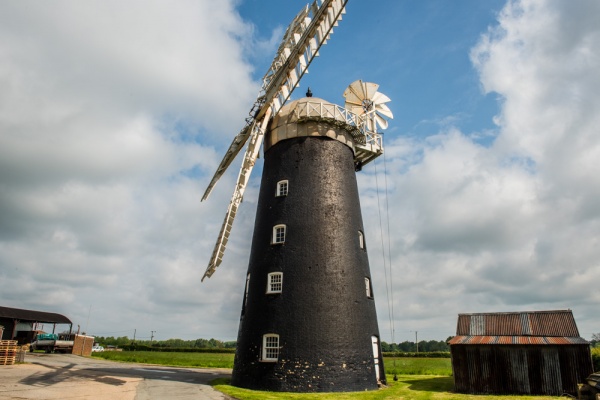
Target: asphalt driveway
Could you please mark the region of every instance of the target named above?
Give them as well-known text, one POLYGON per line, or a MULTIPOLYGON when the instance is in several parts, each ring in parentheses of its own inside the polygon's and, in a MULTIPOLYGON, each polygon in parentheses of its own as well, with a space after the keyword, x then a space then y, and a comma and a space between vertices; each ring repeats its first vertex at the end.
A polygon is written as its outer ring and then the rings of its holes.
POLYGON ((230 377, 232 371, 225 369, 203 369, 177 368, 143 364, 117 363, 100 359, 64 354, 51 354, 27 353, 24 364, 8 366, 0 366, 0 399, 59 399, 138 400, 159 399, 196 400, 200 399, 219 400, 231 398, 213 389, 207 382, 219 377, 230 377))

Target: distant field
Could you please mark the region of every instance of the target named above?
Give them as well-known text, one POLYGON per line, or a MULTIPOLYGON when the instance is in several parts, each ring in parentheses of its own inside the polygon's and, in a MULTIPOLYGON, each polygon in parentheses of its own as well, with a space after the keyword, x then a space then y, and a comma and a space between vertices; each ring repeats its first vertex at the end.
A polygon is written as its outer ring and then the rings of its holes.
POLYGON ((233 368, 233 364, 234 354, 228 353, 188 353, 180 352, 176 353, 170 352, 130 351, 115 352, 113 351, 104 351, 106 352, 92 353, 94 357, 102 358, 114 361, 143 363, 182 367, 226 368, 233 368))
MULTIPOLYGON (((182 353, 137 351, 125 352, 110 352, 106 351, 101 353, 93 353, 93 356, 115 361, 131 362, 177 366, 194 367, 217 368, 233 368, 233 364, 234 354, 212 353, 182 353)), ((451 366, 450 359, 446 358, 416 358, 412 357, 408 358, 384 357, 384 366, 388 374, 417 375, 428 375, 451 376, 451 366)))
POLYGON ((384 366, 387 374, 412 375, 427 375, 448 376, 452 376, 451 360, 448 358, 420 358, 384 357, 384 366))

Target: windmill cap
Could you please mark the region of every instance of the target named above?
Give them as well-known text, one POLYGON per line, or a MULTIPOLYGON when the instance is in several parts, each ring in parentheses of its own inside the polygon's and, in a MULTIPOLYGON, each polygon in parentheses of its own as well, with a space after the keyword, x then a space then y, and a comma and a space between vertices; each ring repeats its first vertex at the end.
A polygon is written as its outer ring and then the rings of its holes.
POLYGON ((281 141, 298 137, 328 137, 344 144, 351 148, 354 153, 355 149, 353 137, 345 127, 346 123, 345 117, 337 111, 340 106, 315 97, 305 97, 286 104, 271 121, 265 138, 264 147, 265 152, 277 143, 281 141))

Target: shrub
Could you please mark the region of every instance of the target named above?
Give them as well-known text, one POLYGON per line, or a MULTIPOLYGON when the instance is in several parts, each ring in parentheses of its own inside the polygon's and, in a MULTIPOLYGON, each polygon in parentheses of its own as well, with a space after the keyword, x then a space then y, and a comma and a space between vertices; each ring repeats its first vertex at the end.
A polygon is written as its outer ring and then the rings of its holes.
POLYGON ((600 372, 600 347, 596 347, 591 350, 592 356, 592 360, 594 371, 599 372, 600 372))

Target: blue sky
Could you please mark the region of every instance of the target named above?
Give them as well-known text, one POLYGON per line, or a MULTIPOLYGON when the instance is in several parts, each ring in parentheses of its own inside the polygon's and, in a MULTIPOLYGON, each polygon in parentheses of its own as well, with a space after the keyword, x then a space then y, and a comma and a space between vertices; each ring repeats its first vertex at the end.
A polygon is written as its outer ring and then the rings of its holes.
MULTIPOLYGON (((397 117, 393 127, 404 135, 427 135, 436 133, 439 124, 452 115, 454 124, 468 131, 483 131, 494 129, 492 118, 498 111, 497 95, 483 93, 479 80, 469 58, 470 49, 493 22, 503 5, 503 1, 463 1, 457 2, 435 1, 416 2, 402 1, 386 1, 382 2, 350 1, 347 7, 347 12, 329 43, 303 80, 300 95, 304 94, 307 86, 312 86, 314 94, 340 103, 341 93, 350 82, 359 79, 380 83, 382 91, 391 96, 394 102, 390 104, 397 117)), ((264 2, 250 1, 241 3, 240 14, 255 22, 257 36, 267 41, 278 28, 283 29, 305 3, 301 1, 285 2, 268 1, 264 2)), ((271 61, 271 54, 250 55, 256 67, 255 79, 260 79, 271 61)))
MULTIPOLYGON (((57 1, 50 3, 11 0, 0 3, 0 274, 0 305, 63 313, 92 335, 148 337, 153 330, 156 338, 236 338, 259 183, 260 160, 238 214, 223 264, 211 278, 200 283, 231 195, 240 160, 236 160, 205 203, 199 200, 233 136, 238 132, 260 88, 260 81, 273 57, 286 25, 306 2, 298 0, 163 1, 57 1)), ((383 183, 383 156, 357 175, 367 238, 382 340, 413 340, 415 330, 423 340, 441 340, 453 335, 458 313, 572 309, 583 337, 599 332, 598 317, 600 266, 600 143, 597 128, 600 124, 600 3, 592 1, 524 0, 500 1, 349 1, 344 18, 305 76, 295 96, 302 96, 309 85, 316 96, 343 105, 342 91, 357 78, 378 83, 395 116, 385 134, 385 161, 388 195, 391 249, 395 333, 390 327, 387 298, 379 234, 376 178, 383 183)))

